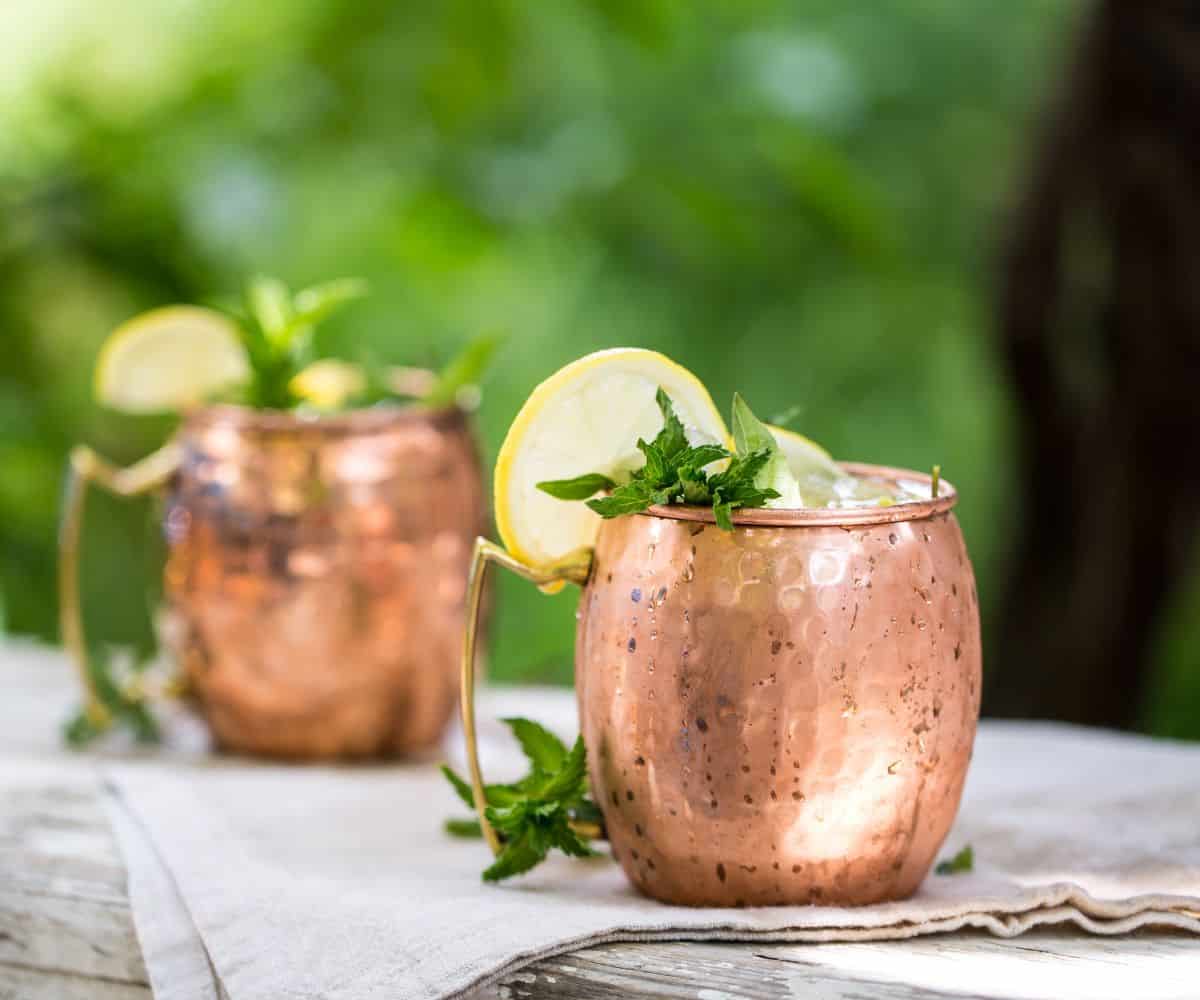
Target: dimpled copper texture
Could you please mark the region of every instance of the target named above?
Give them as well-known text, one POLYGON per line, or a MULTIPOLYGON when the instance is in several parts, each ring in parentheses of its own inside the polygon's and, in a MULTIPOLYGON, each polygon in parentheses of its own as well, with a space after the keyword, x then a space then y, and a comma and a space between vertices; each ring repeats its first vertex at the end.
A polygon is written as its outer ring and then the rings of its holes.
MULTIPOLYGON (((594 794, 602 806, 612 847, 631 882, 652 898, 685 905, 866 904, 908 897, 925 877, 955 817, 972 748, 978 713, 981 667, 979 619, 973 573, 952 507, 954 490, 943 483, 939 499, 864 510, 750 511, 740 516, 733 532, 723 532, 698 508, 670 508, 601 524, 592 575, 581 597, 576 656, 578 698, 594 794)), ((855 470, 928 483, 928 478, 896 470, 851 466, 855 470)))
POLYGON ((473 539, 484 524, 481 472, 467 422, 459 410, 375 409, 316 420, 216 406, 193 414, 180 430, 183 464, 169 492, 164 521, 169 553, 165 576, 170 613, 167 633, 220 747, 270 756, 313 758, 408 754, 436 744, 455 705, 467 569, 473 539))

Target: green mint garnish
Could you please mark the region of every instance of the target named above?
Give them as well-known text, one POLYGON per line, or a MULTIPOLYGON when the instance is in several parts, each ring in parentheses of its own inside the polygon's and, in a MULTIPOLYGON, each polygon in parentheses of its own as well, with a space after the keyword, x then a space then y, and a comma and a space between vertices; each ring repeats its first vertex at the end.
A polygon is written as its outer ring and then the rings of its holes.
POLYGON ((935 870, 938 875, 950 875, 969 872, 973 871, 974 859, 973 849, 971 845, 967 845, 951 858, 938 864, 935 870))
POLYGON ((612 489, 618 485, 607 476, 595 473, 580 476, 573 479, 541 482, 537 484, 539 489, 558 499, 565 500, 585 500, 599 492, 612 489))
POLYGON ((470 839, 482 837, 482 830, 478 820, 462 819, 447 819, 444 823, 444 831, 451 836, 470 839))
MULTIPOLYGON (((159 726, 145 699, 128 691, 114 677, 113 649, 89 644, 85 658, 86 665, 96 699, 106 712, 107 718, 96 719, 84 709, 63 725, 63 736, 69 744, 76 747, 82 747, 104 733, 114 721, 122 723, 132 732, 139 743, 156 743, 161 739, 159 726)), ((148 656, 129 650, 134 671, 139 674, 146 669, 148 656)))
POLYGON ((798 482, 775 438, 768 428, 753 413, 740 394, 734 393, 731 421, 736 448, 739 455, 759 451, 766 451, 769 457, 755 477, 755 485, 761 488, 774 490, 783 501, 782 507, 800 507, 804 506, 798 482))
MULTIPOLYGON (((502 720, 509 726, 530 763, 530 772, 517 783, 485 785, 486 815, 502 841, 503 850, 483 873, 484 881, 497 881, 527 871, 543 861, 553 847, 571 856, 586 857, 595 853, 572 825, 580 823, 595 824, 603 822, 599 809, 589 798, 585 747, 581 736, 570 749, 544 727, 524 718, 502 720)), ((445 764, 441 769, 465 805, 474 810, 474 800, 470 785, 445 764)), ((448 820, 444 827, 450 835, 467 837, 483 835, 477 820, 448 820)))
POLYGON ((502 340, 499 335, 485 334, 476 337, 467 343, 460 353, 450 360, 439 373, 433 387, 425 397, 424 402, 431 406, 448 406, 458 402, 460 391, 479 384, 502 340))
POLYGON ((256 408, 289 409, 299 402, 291 388, 292 379, 315 358, 312 341, 315 327, 345 305, 367 294, 366 282, 354 278, 339 279, 306 288, 293 294, 285 283, 275 278, 260 276, 248 281, 240 306, 219 305, 236 324, 249 361, 252 376, 242 395, 232 399, 256 408))
MULTIPOLYGON (((218 303, 218 307, 234 321, 251 367, 250 383, 227 399, 257 408, 290 409, 303 402, 292 390, 293 379, 315 359, 313 336, 316 326, 353 301, 367 295, 368 285, 360 279, 348 278, 329 281, 292 293, 285 283, 276 278, 260 276, 249 280, 240 304, 218 303)), ((473 338, 434 378, 431 385, 419 398, 430 407, 449 406, 458 402, 463 391, 479 383, 502 339, 489 334, 473 338)), ((362 365, 366 387, 343 405, 363 407, 397 399, 400 394, 389 385, 386 369, 371 362, 362 365)))
POLYGON ((782 494, 759 479, 778 453, 774 440, 739 397, 735 398, 735 428, 742 426, 742 437, 736 440, 737 454, 715 444, 692 446, 666 392, 660 387, 655 396, 665 423, 652 443, 639 438, 636 446, 646 458, 643 467, 631 473, 630 481, 618 485, 605 475, 594 473, 566 480, 538 482, 537 488, 559 499, 583 500, 603 490, 610 490, 609 496, 587 500, 588 507, 605 519, 640 512, 652 506, 676 503, 711 506, 719 528, 732 531, 732 514, 735 509, 762 507, 782 494), (724 459, 731 460, 723 471, 709 475, 705 467, 724 459))

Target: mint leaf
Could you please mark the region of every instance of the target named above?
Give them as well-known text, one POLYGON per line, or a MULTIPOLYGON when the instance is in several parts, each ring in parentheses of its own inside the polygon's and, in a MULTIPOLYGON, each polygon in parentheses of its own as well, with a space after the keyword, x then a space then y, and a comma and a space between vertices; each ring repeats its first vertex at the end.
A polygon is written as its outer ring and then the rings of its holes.
MULTIPOLYGON (((594 853, 573 823, 603 824, 602 812, 588 797, 586 750, 581 736, 569 751, 561 741, 541 725, 523 718, 505 719, 532 765, 529 773, 513 785, 486 785, 486 816, 502 842, 502 851, 483 873, 484 881, 497 881, 524 872, 541 862, 554 847, 572 856, 583 857, 594 853)), ((477 821, 470 819, 451 819, 444 824, 448 834, 469 837, 483 833, 477 821)), ((473 808, 472 788, 448 766, 441 769, 463 802, 473 808)))
POLYGON ((586 751, 582 736, 579 737, 541 793, 544 798, 558 800, 568 803, 573 803, 585 797, 587 793, 586 751))
POLYGON ((732 503, 735 507, 748 506, 762 506, 765 501, 779 496, 776 490, 756 487, 755 478, 772 456, 764 450, 747 454, 734 456, 724 471, 709 478, 709 485, 715 499, 723 503, 732 503))
POLYGON ((575 857, 592 857, 597 855, 596 851, 584 840, 578 836, 568 824, 558 824, 553 827, 550 834, 553 845, 568 855, 575 857))
POLYGON ((244 402, 257 408, 289 409, 299 401, 291 389, 292 379, 313 360, 313 327, 343 305, 366 293, 366 284, 358 279, 340 279, 305 289, 293 297, 286 284, 275 278, 259 276, 249 282, 244 292, 245 307, 240 316, 239 332, 250 363, 252 378, 245 391, 244 402))
POLYGON ((768 457, 755 476, 755 485, 763 489, 772 489, 783 502, 780 506, 789 507, 804 506, 799 484, 770 429, 756 417, 740 394, 734 393, 731 418, 736 450, 739 455, 746 455, 759 451, 767 452, 768 457))
POLYGON ((520 744, 525 755, 536 770, 547 773, 555 772, 561 767, 568 754, 567 747, 558 737, 537 723, 524 718, 514 717, 501 720, 510 728, 520 744))
MULTIPOLYGON (((521 783, 513 784, 497 784, 485 785, 484 789, 486 802, 490 805, 501 807, 509 805, 519 799, 524 791, 521 787, 521 783)), ((459 797, 469 808, 474 809, 474 801, 471 785, 446 765, 441 765, 441 771, 454 788, 459 797)))
POLYGON ((542 830, 535 826, 529 826, 522 829, 519 834, 507 841, 501 853, 489 867, 484 870, 482 877, 485 881, 496 882, 528 871, 544 860, 548 853, 550 845, 542 830))
POLYGON ((778 497, 779 493, 773 489, 763 489, 755 485, 755 478, 772 456, 766 451, 757 451, 749 454, 735 456, 724 471, 709 478, 709 485, 714 497, 714 513, 718 526, 724 530, 733 530, 732 514, 735 509, 747 507, 764 507, 767 501, 778 497))
POLYGON ((291 295, 286 284, 277 278, 259 275, 252 278, 248 284, 246 291, 246 302, 248 310, 256 323, 271 344, 279 344, 285 336, 294 312, 291 295))
POLYGON ((639 438, 636 444, 646 459, 645 464, 640 471, 640 478, 651 484, 660 484, 670 481, 672 468, 667 455, 657 444, 648 444, 643 439, 639 438))
POLYGON ((691 445, 667 393, 660 387, 655 396, 663 418, 663 426, 652 442, 639 438, 635 444, 645 458, 645 464, 631 474, 630 482, 618 485, 599 473, 537 484, 541 490, 562 499, 585 499, 588 508, 606 519, 641 512, 655 505, 678 503, 712 507, 719 528, 732 531, 732 510, 744 507, 760 507, 781 495, 771 483, 759 480, 762 472, 779 452, 773 438, 738 396, 735 400, 735 424, 738 428, 739 454, 733 457, 724 447, 714 444, 691 445), (724 459, 732 459, 723 471, 710 475, 705 468, 724 459), (601 487, 611 490, 608 496, 586 500, 601 487), (765 447, 750 449, 750 445, 765 441, 765 447))
POLYGON ((595 803, 589 798, 584 798, 572 808, 573 818, 578 822, 594 824, 603 827, 604 821, 603 813, 595 803))
MULTIPOLYGON (((85 664, 96 699, 107 711, 108 720, 101 722, 94 720, 84 708, 63 726, 63 736, 71 746, 82 746, 101 735, 114 723, 121 723, 130 730, 139 743, 155 743, 160 741, 161 735, 157 720, 141 697, 120 685, 116 677, 113 656, 114 650, 107 647, 90 645, 85 652, 85 664)), ((129 650, 133 669, 138 672, 146 668, 148 654, 129 650)))
POLYGON ((968 844, 951 858, 938 864, 935 870, 938 875, 952 875, 960 873, 972 872, 974 865, 973 847, 968 844))
POLYGON ((734 491, 752 488, 754 477, 765 465, 771 454, 765 450, 734 455, 725 469, 709 478, 710 487, 715 491, 723 490, 734 491))
POLYGON ((688 449, 686 456, 686 462, 680 461, 678 466, 682 469, 697 471, 714 462, 729 457, 729 452, 724 448, 718 445, 703 445, 688 449))
POLYGON ((343 278, 330 281, 303 289, 295 295, 293 302, 294 313, 290 322, 295 326, 312 326, 326 319, 345 304, 365 296, 370 292, 366 280, 354 278, 343 278))
POLYGON ((490 334, 475 337, 441 370, 434 385, 423 401, 430 406, 449 406, 458 400, 460 390, 480 382, 488 368, 496 351, 502 342, 503 337, 490 334))
POLYGON ((474 809, 475 805, 471 786, 447 765, 443 764, 440 769, 443 774, 453 787, 458 796, 468 808, 474 809))
POLYGON ((705 474, 700 470, 693 468, 681 469, 680 476, 680 484, 683 503, 697 505, 705 505, 712 502, 711 492, 705 474))
POLYGON ((767 428, 752 412, 742 396, 735 391, 732 405, 731 418, 736 452, 740 455, 746 455, 756 451, 764 451, 771 453, 778 450, 775 440, 767 428))
POLYGON ((579 476, 571 479, 543 481, 536 484, 538 489, 558 499, 565 500, 584 500, 592 497, 595 493, 615 488, 616 483, 608 477, 598 473, 592 473, 579 476))
POLYGON ((665 391, 660 386, 656 392, 656 401, 664 420, 664 426, 655 439, 653 443, 668 463, 690 447, 683 425, 675 413, 673 403, 665 391))
POLYGON ((618 487, 607 497, 587 501, 587 506, 596 513, 605 518, 609 518, 643 511, 654 505, 670 502, 671 496, 669 491, 656 489, 644 480, 635 479, 631 483, 618 487))

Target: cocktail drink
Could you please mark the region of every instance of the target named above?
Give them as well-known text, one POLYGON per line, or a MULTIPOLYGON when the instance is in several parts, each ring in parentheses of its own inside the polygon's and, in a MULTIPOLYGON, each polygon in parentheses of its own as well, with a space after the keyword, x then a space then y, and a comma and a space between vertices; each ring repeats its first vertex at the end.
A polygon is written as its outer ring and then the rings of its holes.
POLYGON ((483 522, 484 508, 476 450, 464 413, 455 408, 373 408, 306 422, 285 414, 215 406, 191 414, 176 437, 180 466, 167 487, 164 522, 168 547, 164 581, 168 605, 166 637, 220 747, 287 758, 410 754, 436 745, 457 702, 458 654, 471 541, 483 522))
MULTIPOLYGON (((902 470, 834 462, 806 438, 760 424, 739 398, 729 433, 695 378, 651 352, 624 351, 583 358, 539 387, 515 422, 497 469, 497 517, 509 553, 479 543, 475 574, 492 557, 544 586, 566 578, 582 585, 576 640, 576 687, 590 789, 614 854, 633 884, 652 898, 688 905, 864 904, 909 896, 927 874, 956 814, 978 716, 981 655, 977 604, 971 565, 952 509, 957 495, 951 484, 902 470)), ((482 783, 472 745, 473 798, 500 860, 528 833, 482 783)), ((581 831, 588 820, 579 804, 566 806, 566 826, 581 831)), ((469 658, 464 703, 469 741, 473 731, 469 658)))
POLYGON ((160 487, 164 494, 163 527, 166 542, 164 638, 180 670, 182 685, 200 707, 220 748, 295 759, 411 754, 437 744, 457 702, 465 582, 473 541, 485 516, 478 458, 466 415, 455 403, 454 386, 428 375, 415 400, 400 401, 396 392, 369 392, 367 373, 340 362, 303 363, 287 357, 338 288, 328 285, 323 296, 305 293, 278 302, 274 314, 256 318, 250 332, 209 311, 183 307, 152 313, 116 334, 101 359, 98 384, 101 400, 122 410, 183 410, 180 428, 162 450, 130 470, 116 470, 85 448, 74 451, 63 538, 63 632, 81 665, 90 696, 83 722, 97 729, 120 716, 147 719, 145 686, 123 685, 101 671, 83 634, 76 584, 85 487, 94 482, 126 495, 160 487), (247 365, 244 354, 256 349, 266 355, 247 365))

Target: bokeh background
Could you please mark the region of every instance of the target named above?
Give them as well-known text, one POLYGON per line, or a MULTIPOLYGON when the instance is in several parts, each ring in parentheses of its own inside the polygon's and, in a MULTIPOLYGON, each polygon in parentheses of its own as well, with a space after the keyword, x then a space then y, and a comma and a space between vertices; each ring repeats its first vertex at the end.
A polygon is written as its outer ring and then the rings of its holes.
MULTIPOLYGON (((488 468, 510 419, 534 384, 567 360, 599 347, 636 344, 663 350, 693 369, 724 404, 738 388, 763 416, 798 407, 793 425, 842 457, 927 469, 937 461, 962 492, 960 516, 975 561, 987 631, 989 685, 1000 711, 1060 715, 1200 738, 1200 574, 1180 571, 1157 599, 1128 681, 1075 659, 1057 681, 1055 652, 1004 642, 1029 506, 1028 447, 1021 440, 1023 393, 1002 346, 1001 245, 1039 144, 1039 127, 1068 73, 1085 8, 1067 1, 799 0, 564 0, 554 3, 357 0, 7 0, 0 17, 0 535, 5 630, 56 638, 54 532, 66 449, 79 440, 124 463, 160 444, 170 423, 103 413, 90 402, 89 376, 99 344, 115 324, 143 308, 235 290, 248 273, 275 273, 296 285, 347 274, 369 278, 374 293, 321 331, 322 352, 409 364, 437 364, 473 335, 499 330, 508 338, 488 379, 478 421, 488 468), (1121 685, 1122 718, 1087 716, 1088 688, 1121 685), (1005 702, 1006 677, 1036 694, 1005 702), (1038 702, 1039 683, 1067 693, 1038 702)), ((91 631, 114 643, 148 648, 159 544, 146 506, 96 496, 88 526, 85 596, 91 631)), ((491 654, 494 678, 570 682, 574 603, 507 580, 500 585, 491 654)), ((1068 468, 1039 480, 1040 495, 1070 520, 1095 500, 1068 468)), ((1073 582, 1067 571, 1042 603, 1048 629, 1073 582)), ((1096 574, 1131 572, 1119 558, 1096 574)))

